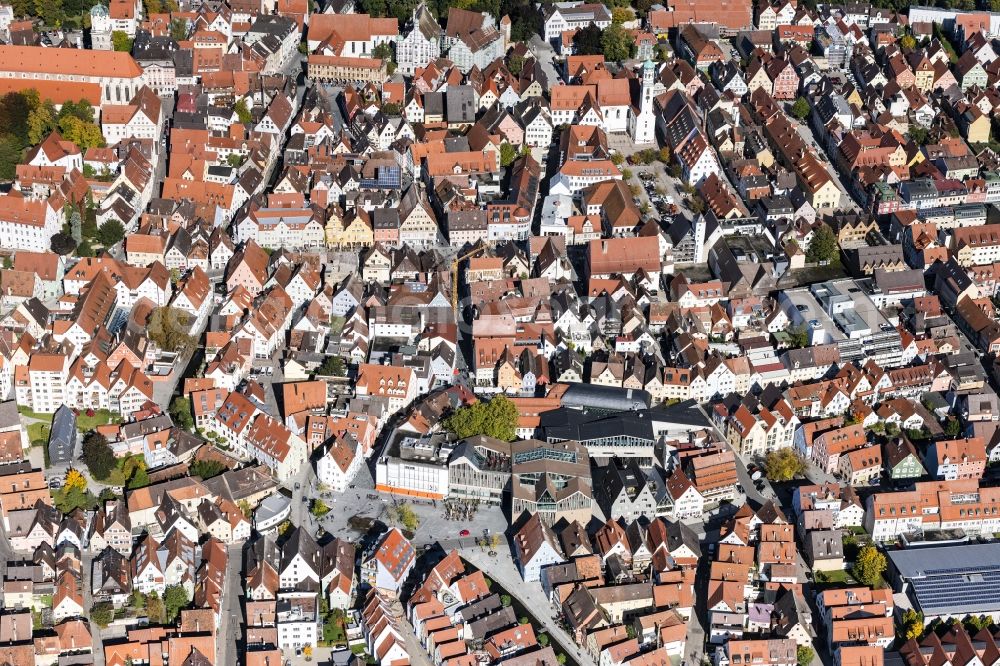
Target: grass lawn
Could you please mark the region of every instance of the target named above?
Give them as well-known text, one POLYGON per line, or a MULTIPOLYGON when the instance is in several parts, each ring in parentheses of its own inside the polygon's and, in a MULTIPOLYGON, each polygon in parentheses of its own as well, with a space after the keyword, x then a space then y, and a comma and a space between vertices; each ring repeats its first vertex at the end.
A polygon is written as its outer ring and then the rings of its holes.
POLYGON ((85 433, 94 429, 98 426, 120 421, 121 417, 107 410, 96 410, 93 416, 88 416, 85 412, 81 412, 77 417, 77 429, 85 433))
POLYGON ((49 423, 33 422, 27 426, 27 431, 29 442, 33 443, 38 440, 48 441, 50 425, 49 423))
POLYGON ((361 655, 366 653, 366 648, 364 644, 358 644, 351 647, 352 653, 356 655, 361 655))
POLYGON ((18 408, 19 414, 26 417, 51 423, 54 414, 37 413, 32 411, 26 407, 20 406, 18 408))
POLYGON ((326 620, 323 629, 323 640, 329 644, 333 645, 346 643, 346 632, 341 620, 331 617, 326 620))
POLYGON ((111 471, 110 475, 104 481, 105 484, 115 486, 125 486, 129 479, 125 477, 124 467, 127 461, 132 457, 143 459, 142 454, 137 454, 134 456, 126 456, 118 459, 115 469, 111 471))
POLYGON ((815 576, 817 584, 845 584, 853 580, 846 571, 842 570, 833 570, 835 571, 816 572, 815 576), (824 576, 821 582, 820 580, 820 575, 824 576))

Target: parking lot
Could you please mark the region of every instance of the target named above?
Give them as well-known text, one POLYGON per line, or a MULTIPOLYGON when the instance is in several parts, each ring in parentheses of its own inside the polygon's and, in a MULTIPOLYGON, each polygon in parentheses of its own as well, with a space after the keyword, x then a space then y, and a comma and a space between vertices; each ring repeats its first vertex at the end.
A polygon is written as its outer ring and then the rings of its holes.
POLYGON ((682 213, 689 217, 693 217, 693 213, 684 206, 684 195, 675 179, 670 176, 662 163, 655 162, 649 165, 639 165, 626 167, 632 172, 632 178, 628 181, 628 185, 639 185, 641 189, 636 201, 639 205, 648 204, 648 215, 660 220, 664 227, 668 227, 678 212, 682 213), (676 209, 671 208, 676 205, 676 209))
POLYGON ((643 171, 636 176, 643 188, 651 213, 655 210, 658 218, 666 224, 671 224, 678 202, 675 196, 669 193, 669 190, 659 183, 655 173, 643 171))

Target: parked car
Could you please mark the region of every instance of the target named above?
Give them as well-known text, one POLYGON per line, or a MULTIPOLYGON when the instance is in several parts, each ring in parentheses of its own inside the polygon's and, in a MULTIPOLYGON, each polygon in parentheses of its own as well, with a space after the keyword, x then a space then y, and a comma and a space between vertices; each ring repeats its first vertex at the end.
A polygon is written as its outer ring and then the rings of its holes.
POLYGON ((459 536, 463 537, 467 537, 471 535, 470 534, 469 530, 465 529, 464 529, 459 532, 459 536))

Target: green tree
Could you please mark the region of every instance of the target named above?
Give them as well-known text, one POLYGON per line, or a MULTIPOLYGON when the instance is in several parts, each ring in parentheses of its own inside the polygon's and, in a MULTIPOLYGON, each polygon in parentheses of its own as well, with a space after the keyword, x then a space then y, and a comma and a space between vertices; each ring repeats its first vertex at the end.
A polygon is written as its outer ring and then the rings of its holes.
POLYGON ((240 123, 247 125, 251 122, 252 116, 245 99, 239 99, 234 106, 234 111, 237 115, 240 123))
POLYGON ((170 37, 176 41, 182 41, 187 39, 188 28, 186 20, 178 18, 170 20, 170 37))
POLYGON ((63 513, 69 513, 77 509, 92 510, 96 508, 98 504, 98 499, 87 489, 81 490, 77 487, 69 488, 65 487, 52 492, 53 503, 56 508, 63 513))
POLYGON ((511 596, 507 594, 500 595, 500 600, 503 607, 509 607, 512 602, 511 596))
POLYGON ((134 456, 126 460, 123 466, 123 471, 124 475, 127 480, 126 485, 128 489, 136 489, 148 486, 150 482, 145 461, 142 456, 134 456))
POLYGON ((46 100, 45 103, 41 104, 29 113, 28 118, 28 142, 34 145, 39 143, 53 130, 57 127, 57 115, 54 106, 50 100, 46 100))
POLYGON ((12 0, 11 4, 14 17, 26 17, 31 16, 34 12, 34 2, 31 0, 12 0))
POLYGON ((63 0, 34 0, 35 11, 34 15, 40 18, 45 26, 59 28, 64 18, 63 4, 63 0))
POLYGON ((621 25, 616 24, 612 24, 603 31, 601 38, 601 44, 606 61, 619 62, 624 61, 632 56, 634 45, 634 41, 629 32, 624 29, 621 25))
POLYGON ((645 16, 649 11, 652 5, 655 4, 653 0, 636 0, 631 4, 636 10, 639 15, 645 16))
POLYGON ((125 230, 122 224, 116 220, 110 220, 98 228, 96 240, 101 243, 104 247, 109 248, 123 240, 125 234, 125 230))
POLYGON ((0 180, 4 180, 8 181, 13 180, 16 174, 16 165, 20 163, 23 152, 23 146, 15 137, 8 135, 2 135, 0 138, 0 180))
POLYGON ((797 666, 809 666, 816 655, 812 647, 806 646, 798 646, 796 653, 797 666))
POLYGON ((545 647, 549 645, 550 640, 548 635, 544 633, 540 633, 537 637, 537 641, 540 646, 545 647))
POLYGON ((882 582, 882 577, 887 565, 886 557, 874 545, 866 545, 860 549, 851 572, 852 576, 861 584, 874 588, 882 582))
POLYGON ((86 123, 94 123, 95 119, 93 107, 87 100, 82 99, 77 102, 69 100, 63 104, 59 111, 58 120, 61 121, 70 117, 74 117, 86 123))
POLYGON ((115 468, 117 461, 113 451, 103 435, 95 431, 91 431, 84 437, 82 449, 82 458, 93 478, 100 481, 107 479, 115 468))
POLYGON ((500 163, 502 167, 508 167, 517 159, 517 149, 509 143, 505 142, 500 145, 500 163))
POLYGON ((460 438, 466 438, 481 434, 506 441, 512 441, 515 437, 518 418, 518 411, 516 405, 503 395, 499 395, 487 402, 480 401, 466 407, 461 408, 445 419, 444 427, 460 438))
POLYGON ((386 62, 386 68, 387 74, 392 75, 396 69, 396 65, 393 51, 391 45, 388 43, 381 43, 372 50, 373 57, 380 59, 386 62))
POLYGON ((408 504, 400 504, 394 508, 395 514, 395 518, 403 527, 411 532, 416 530, 419 526, 419 519, 412 507, 408 504))
POLYGON ((516 42, 525 42, 542 31, 543 23, 541 9, 531 0, 499 0, 499 11, 493 16, 509 16, 511 20, 511 39, 516 42))
POLYGON ((591 23, 587 27, 580 30, 573 36, 574 53, 581 55, 596 55, 602 53, 602 32, 595 24, 591 23))
POLYGON ((924 627, 924 620, 922 614, 911 608, 904 611, 901 620, 901 637, 905 640, 914 639, 918 639, 922 636, 924 627))
POLYGON ((908 128, 908 135, 917 145, 926 145, 929 140, 929 132, 927 129, 911 123, 908 128))
POLYGON ((322 499, 317 498, 312 501, 311 512, 315 517, 320 518, 329 513, 331 509, 322 499))
POLYGON ((385 17, 387 14, 387 5, 386 0, 361 0, 361 6, 364 10, 364 13, 367 13, 377 17, 385 17))
POLYGON ((346 375, 346 367, 344 361, 341 357, 332 355, 326 357, 318 370, 318 374, 326 376, 337 376, 341 377, 346 375))
POLYGON ((82 242, 83 239, 82 234, 82 216, 78 210, 74 209, 71 213, 69 227, 70 225, 70 234, 77 243, 82 242))
POLYGON ((800 120, 804 120, 810 113, 811 109, 808 101, 805 97, 799 96, 792 106, 790 111, 791 115, 800 120))
POLYGON ((835 263, 839 257, 839 248, 838 243, 833 231, 827 224, 823 223, 815 229, 806 254, 807 261, 814 263, 825 261, 835 263))
POLYGON ((634 14, 632 10, 626 7, 616 7, 612 9, 612 23, 619 25, 632 21, 634 18, 634 14))
POLYGON ((207 459, 193 461, 189 467, 189 471, 192 476, 198 477, 204 480, 220 475, 226 471, 227 467, 219 461, 207 459))
POLYGON ((789 345, 791 348, 800 349, 809 346, 809 338, 808 331, 805 325, 799 325, 788 328, 786 331, 789 337, 789 345))
POLYGON ((944 429, 945 434, 950 438, 957 438, 961 431, 961 423, 956 417, 950 417, 946 423, 944 429))
POLYGON ((403 109, 399 102, 384 102, 380 109, 383 114, 388 117, 399 117, 402 115, 403 109))
POLYGON ((238 168, 243 162, 243 156, 238 153, 232 153, 227 156, 226 161, 229 166, 233 168, 238 168))
POLYGON ((194 424, 191 405, 188 398, 181 396, 177 396, 172 401, 169 408, 169 412, 174 422, 180 427, 186 430, 190 430, 194 424))
POLYGON ((77 242, 68 233, 58 232, 52 236, 50 243, 50 247, 53 252, 59 255, 64 256, 71 254, 77 246, 77 242))
POLYGON ((639 165, 649 165, 656 161, 660 155, 659 151, 652 149, 644 149, 636 152, 630 157, 630 161, 634 164, 639 165))
POLYGON ((60 130, 64 138, 78 145, 81 149, 85 149, 93 147, 99 147, 105 144, 103 135, 99 127, 94 122, 86 122, 75 116, 67 116, 59 121, 60 130))
POLYGON ((901 48, 907 50, 912 50, 916 48, 917 43, 915 37, 909 34, 907 34, 900 38, 899 43, 901 48))
POLYGON ((28 116, 39 105, 38 92, 32 88, 18 92, 7 93, 0 100, 0 132, 16 138, 19 151, 28 145, 28 116))
POLYGON ((92 605, 90 613, 90 619, 101 628, 107 627, 114 619, 114 605, 110 602, 102 601, 92 605))
POLYGON ((125 31, 112 31, 112 40, 113 50, 120 52, 130 53, 132 48, 133 41, 125 31))
POLYGON ((853 561, 857 558, 859 544, 858 541, 857 536, 850 532, 844 532, 842 538, 842 548, 845 560, 853 561))
POLYGON ((805 462, 790 447, 769 452, 765 458, 764 469, 766 475, 769 480, 781 482, 790 480, 803 473, 805 469, 805 462))
POLYGON ((187 316, 182 311, 169 307, 161 307, 152 311, 147 327, 147 333, 149 338, 165 351, 181 353, 192 347, 196 341, 185 330, 187 316))
POLYGON ((524 65, 524 57, 517 54, 515 54, 510 56, 507 63, 508 69, 513 76, 520 76, 524 65))
POLYGON ((180 585, 172 585, 165 588, 163 600, 166 618, 166 622, 171 623, 175 620, 180 610, 186 607, 190 602, 186 589, 180 585))
POLYGON ((154 624, 163 624, 166 620, 164 603, 156 591, 148 593, 146 600, 146 615, 150 622, 154 624))
POLYGON ((146 596, 137 588, 132 591, 129 601, 129 606, 138 610, 143 610, 146 606, 146 596))

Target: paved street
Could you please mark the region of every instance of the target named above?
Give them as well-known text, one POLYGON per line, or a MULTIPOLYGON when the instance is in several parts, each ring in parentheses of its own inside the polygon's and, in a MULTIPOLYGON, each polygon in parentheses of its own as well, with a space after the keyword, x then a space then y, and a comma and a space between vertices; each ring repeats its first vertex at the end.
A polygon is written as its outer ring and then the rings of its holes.
POLYGON ((403 636, 406 649, 412 666, 434 666, 427 652, 417 639, 412 626, 405 617, 400 619, 399 625, 399 629, 403 636))
POLYGON ((544 41, 541 36, 536 34, 532 36, 528 44, 529 48, 536 56, 541 64, 542 68, 549 80, 549 85, 551 86, 562 82, 562 75, 556 68, 554 63, 556 55, 551 45, 544 41))
MULTIPOLYGON (((83 608, 90 609, 93 604, 92 591, 90 583, 92 579, 91 575, 93 558, 89 548, 85 548, 81 553, 82 580, 83 608)), ((96 666, 103 666, 105 662, 102 631, 96 624, 92 625, 94 661, 96 666)))
POLYGON ((242 564, 242 545, 232 545, 227 548, 229 557, 226 574, 218 642, 218 664, 234 664, 237 660, 237 656, 243 653, 243 632, 244 620, 242 608, 243 589, 242 564))
POLYGON ((477 547, 462 549, 460 553, 463 558, 484 572, 503 588, 525 608, 531 610, 537 623, 548 633, 557 652, 561 651, 582 666, 588 666, 594 663, 590 657, 576 645, 571 636, 561 627, 556 618, 555 610, 546 598, 539 583, 525 583, 515 565, 513 556, 506 542, 496 550, 496 556, 491 556, 477 547))
POLYGON ((796 127, 800 135, 807 144, 811 146, 826 168, 841 192, 840 205, 842 209, 854 212, 860 212, 860 208, 849 193, 847 186, 840 173, 827 158, 825 152, 810 126, 806 123, 797 121, 794 117, 788 116, 796 127))
MULTIPOLYGON (((762 491, 758 491, 747 469, 748 461, 734 451, 736 458, 736 468, 740 488, 744 491, 746 500, 753 506, 758 507, 770 500, 776 501, 789 520, 794 520, 789 496, 784 503, 775 488, 766 478, 762 478, 762 491)), ((705 591, 703 585, 697 592, 697 607, 692 619, 698 621, 691 623, 700 625, 697 632, 689 625, 688 642, 686 646, 686 653, 689 666, 701 662, 701 647, 704 643, 706 630, 708 626, 704 595, 705 591)), ((806 575, 809 569, 798 548, 796 554, 796 562, 799 568, 798 577, 807 589, 811 586, 806 575)), ((717 543, 721 519, 710 520, 704 544, 717 543)), ((705 412, 705 407, 700 406, 720 442, 726 439, 705 412)), ((699 563, 699 579, 704 579, 709 573, 704 561, 699 563)), ((743 500, 738 499, 730 505, 733 509, 742 505, 743 500)), ((813 662, 814 666, 818 666, 822 663, 818 653, 813 662)), ((812 594, 807 590, 805 594, 806 599, 812 604, 812 594)), ((707 551, 703 549, 703 559, 710 559, 707 551)), ((709 646, 709 653, 703 656, 710 656, 715 646, 709 646)))

